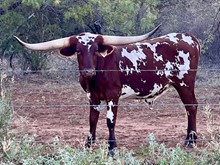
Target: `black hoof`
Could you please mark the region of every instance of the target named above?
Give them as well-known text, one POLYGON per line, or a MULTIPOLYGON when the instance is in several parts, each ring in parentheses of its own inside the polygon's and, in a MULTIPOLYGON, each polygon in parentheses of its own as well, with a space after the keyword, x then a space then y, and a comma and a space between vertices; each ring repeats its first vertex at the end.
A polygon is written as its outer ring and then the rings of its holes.
POLYGON ((95 139, 90 136, 88 136, 87 141, 85 145, 85 148, 90 148, 92 144, 93 144, 95 143, 95 139))
POLYGON ((186 147, 191 148, 196 148, 196 143, 191 143, 186 147))
POLYGON ((108 149, 108 156, 109 156, 113 157, 114 155, 114 150, 117 146, 115 138, 114 140, 109 140, 108 146, 109 144, 108 149))
POLYGON ((108 151, 108 156, 113 157, 114 157, 115 154, 114 149, 108 151))
POLYGON ((195 148, 196 147, 196 143, 197 135, 195 131, 191 131, 185 140, 184 146, 185 145, 187 147, 191 148, 195 148))
POLYGON ((91 147, 91 143, 86 142, 85 144, 85 148, 90 148, 91 147))

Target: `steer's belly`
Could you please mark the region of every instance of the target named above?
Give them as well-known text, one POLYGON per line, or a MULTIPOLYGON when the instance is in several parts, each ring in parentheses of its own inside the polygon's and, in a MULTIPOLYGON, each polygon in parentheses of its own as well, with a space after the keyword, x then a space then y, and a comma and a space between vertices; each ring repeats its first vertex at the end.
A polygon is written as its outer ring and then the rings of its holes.
POLYGON ((157 84, 156 83, 151 87, 153 88, 146 88, 134 89, 127 85, 123 85, 121 94, 120 99, 130 98, 131 99, 145 99, 146 101, 148 100, 152 100, 153 98, 153 100, 158 96, 165 92, 170 86, 168 83, 167 85, 157 84))

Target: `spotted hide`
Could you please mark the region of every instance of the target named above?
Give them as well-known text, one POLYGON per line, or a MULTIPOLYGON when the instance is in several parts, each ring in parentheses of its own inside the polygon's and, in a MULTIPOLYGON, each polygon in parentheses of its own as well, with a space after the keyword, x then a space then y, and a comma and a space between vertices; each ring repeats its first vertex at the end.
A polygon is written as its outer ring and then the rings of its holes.
MULTIPOLYGON (((96 128, 99 116, 100 110, 107 107, 107 124, 109 131, 109 150, 112 151, 116 147, 115 128, 117 113, 119 99, 127 98, 140 99, 144 99, 151 104, 155 98, 167 90, 171 86, 175 88, 185 106, 188 116, 188 123, 185 144, 191 147, 195 146, 196 142, 196 124, 197 102, 194 92, 195 80, 200 53, 200 46, 197 39, 193 36, 189 34, 173 33, 156 38, 139 42, 133 41, 121 44, 119 43, 107 42, 105 36, 88 33, 83 33, 76 36, 72 36, 60 41, 60 39, 49 42, 53 44, 59 41, 60 45, 56 44, 56 48, 60 48, 60 52, 63 56, 70 57, 76 55, 79 64, 80 76, 80 83, 90 101, 90 130, 87 144, 88 148, 95 140, 96 134, 96 128)), ((30 49, 39 50, 55 49, 49 43, 27 44, 17 38, 20 43, 30 49)))

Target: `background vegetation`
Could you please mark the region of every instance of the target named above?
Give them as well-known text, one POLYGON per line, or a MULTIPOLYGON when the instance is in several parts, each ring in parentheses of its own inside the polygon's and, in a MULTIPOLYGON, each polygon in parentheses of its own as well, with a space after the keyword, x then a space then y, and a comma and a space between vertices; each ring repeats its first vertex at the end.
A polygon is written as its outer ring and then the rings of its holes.
POLYGON ((34 70, 45 69, 46 57, 38 56, 38 53, 29 52, 21 48, 13 39, 13 35, 17 35, 29 42, 38 42, 76 34, 85 31, 89 31, 95 33, 115 34, 124 35, 140 33, 146 32, 153 24, 158 15, 157 4, 158 4, 157 0, 151 0, 145 1, 141 0, 131 1, 124 1, 116 0, 112 1, 108 0, 103 1, 97 0, 87 0, 77 1, 67 0, 63 1, 53 0, 44 1, 34 0, 3 0, 0 6, 0 23, 1 27, 0 34, 0 55, 3 57, 10 57, 11 60, 14 57, 22 56, 22 69, 27 69, 34 70), (35 55, 30 56, 30 53, 35 55))
POLYGON ((119 0, 65 0, 1 0, 0 7, 0 57, 8 57, 10 61, 14 58, 21 60, 20 64, 22 69, 38 70, 47 68, 47 56, 39 56, 38 54, 24 50, 13 39, 14 34, 29 42, 38 42, 67 36, 85 31, 96 33, 123 35, 132 35, 141 34, 151 29, 159 23, 164 23, 155 36, 161 35, 172 32, 190 32, 199 38, 203 46, 203 53, 201 63, 208 62, 211 64, 219 64, 220 48, 220 2, 217 0, 208 1, 202 0, 189 1, 185 0, 127 0, 123 1, 119 0), (31 56, 29 54, 36 54, 31 56))
MULTIPOLYGON (((44 52, 31 52, 21 48, 13 38, 14 34, 29 42, 39 42, 80 33, 84 31, 89 31, 93 33, 97 33, 123 35, 133 35, 145 33, 160 23, 164 23, 155 36, 161 35, 172 32, 190 32, 199 38, 203 46, 203 52, 201 62, 205 68, 205 64, 220 67, 220 4, 219 0, 195 0, 193 1, 181 0, 89 0, 0 0, 0 50, 1 64, 5 59, 11 62, 17 60, 22 70, 27 70, 36 71, 43 69, 47 69, 51 67, 48 63, 53 57, 49 56, 44 52)), ((182 149, 178 144, 175 148, 168 148, 162 144, 156 142, 153 135, 151 133, 146 140, 150 146, 142 146, 135 152, 124 150, 116 151, 114 159, 107 156, 107 147, 105 143, 101 144, 95 149, 88 150, 84 148, 72 148, 63 142, 58 140, 53 143, 45 145, 38 144, 35 140, 35 138, 28 135, 23 135, 18 139, 9 133, 11 119, 14 114, 12 99, 14 78, 3 71, 4 69, 0 68, 1 91, 0 106, 0 164, 87 164, 172 164, 219 164, 220 160, 220 152, 219 136, 217 141, 212 141, 208 142, 207 146, 194 151, 182 149)), ((15 65, 11 63, 12 68, 15 65)))

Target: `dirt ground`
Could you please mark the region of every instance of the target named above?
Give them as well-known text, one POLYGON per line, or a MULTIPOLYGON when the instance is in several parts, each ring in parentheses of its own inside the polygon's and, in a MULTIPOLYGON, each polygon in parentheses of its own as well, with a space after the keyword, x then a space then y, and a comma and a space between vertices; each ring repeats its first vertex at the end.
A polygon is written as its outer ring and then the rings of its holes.
MULTIPOLYGON (((88 99, 79 84, 74 78, 66 76, 62 77, 50 76, 38 74, 28 74, 15 79, 14 102, 15 111, 13 122, 11 126, 12 132, 18 135, 28 133, 26 134, 34 135, 39 143, 49 143, 58 137, 62 140, 73 146, 79 147, 83 145, 88 134, 89 130, 89 124, 88 120, 89 114, 89 108, 88 99)), ((173 88, 164 95, 156 100, 152 108, 143 101, 133 100, 121 100, 118 112, 118 116, 116 128, 116 135, 118 148, 136 149, 143 144, 147 144, 146 139, 150 133, 153 133, 158 143, 163 143, 168 147, 175 147, 178 143, 183 144, 186 134, 187 122, 185 109, 181 102, 177 93, 173 88)), ((197 121, 198 143, 198 147, 204 146, 209 140, 214 138, 220 140, 220 92, 219 87, 220 79, 220 75, 215 73, 207 73, 207 77, 200 73, 196 85, 196 94, 199 104, 197 121)), ((108 138, 108 130, 106 124, 106 110, 103 110, 100 115, 97 130, 97 141, 98 143, 108 138)))

